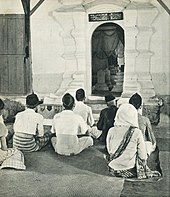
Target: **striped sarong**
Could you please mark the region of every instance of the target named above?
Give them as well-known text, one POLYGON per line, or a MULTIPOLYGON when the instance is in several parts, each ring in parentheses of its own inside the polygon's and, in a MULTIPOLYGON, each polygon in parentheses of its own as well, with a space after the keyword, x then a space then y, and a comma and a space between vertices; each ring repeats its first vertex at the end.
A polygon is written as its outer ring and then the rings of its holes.
POLYGON ((16 132, 18 133, 14 133, 13 140, 13 147, 17 148, 19 150, 26 152, 32 152, 40 150, 42 148, 47 145, 47 144, 50 140, 50 135, 49 133, 45 133, 43 137, 39 137, 32 135, 24 133, 22 133, 16 132))

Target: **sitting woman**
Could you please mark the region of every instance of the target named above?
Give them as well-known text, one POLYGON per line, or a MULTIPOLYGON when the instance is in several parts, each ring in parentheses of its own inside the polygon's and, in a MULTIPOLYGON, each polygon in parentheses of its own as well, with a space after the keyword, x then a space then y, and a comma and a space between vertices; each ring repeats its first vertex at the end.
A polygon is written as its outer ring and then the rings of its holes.
POLYGON ((129 100, 129 103, 133 105, 138 111, 138 120, 139 128, 142 132, 144 137, 146 147, 148 158, 148 163, 149 167, 153 170, 158 170, 162 175, 162 171, 160 167, 159 156, 159 150, 156 144, 156 139, 154 133, 152 129, 152 126, 150 120, 145 116, 141 115, 140 111, 142 108, 142 98, 139 94, 135 93, 134 96, 133 94, 129 100))
POLYGON ((56 135, 56 137, 52 137, 51 141, 55 151, 56 152, 61 155, 66 155, 70 156, 71 155, 75 155, 79 153, 85 149, 93 145, 93 140, 88 134, 88 129, 87 125, 84 120, 80 115, 74 113, 73 110, 75 105, 75 101, 73 97, 68 93, 66 93, 63 97, 62 99, 63 105, 65 109, 61 112, 55 115, 53 119, 53 125, 52 130, 56 135))
POLYGON ((138 129, 138 116, 137 111, 133 105, 129 104, 122 104, 119 108, 116 115, 115 120, 115 126, 110 129, 107 136, 107 147, 109 155, 108 158, 108 163, 110 174, 117 177, 132 178, 146 178, 156 176, 161 176, 159 172, 155 171, 151 171, 146 165, 147 161, 147 155, 145 143, 141 130, 138 129))

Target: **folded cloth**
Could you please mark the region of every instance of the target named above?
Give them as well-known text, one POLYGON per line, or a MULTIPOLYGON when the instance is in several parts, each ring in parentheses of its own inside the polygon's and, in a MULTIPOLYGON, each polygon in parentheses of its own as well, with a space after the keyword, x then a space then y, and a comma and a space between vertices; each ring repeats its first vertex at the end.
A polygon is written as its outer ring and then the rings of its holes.
POLYGON ((16 149, 8 149, 5 151, 0 149, 0 165, 8 158, 14 154, 15 150, 16 149))
POLYGON ((24 170, 26 169, 26 167, 24 163, 24 156, 22 152, 14 148, 11 148, 7 150, 7 154, 6 158, 3 162, 0 167, 0 169, 7 168, 11 168, 15 169, 24 170))
POLYGON ((102 133, 102 131, 97 129, 97 127, 95 126, 91 127, 90 126, 89 131, 90 135, 95 139, 98 139, 102 133))

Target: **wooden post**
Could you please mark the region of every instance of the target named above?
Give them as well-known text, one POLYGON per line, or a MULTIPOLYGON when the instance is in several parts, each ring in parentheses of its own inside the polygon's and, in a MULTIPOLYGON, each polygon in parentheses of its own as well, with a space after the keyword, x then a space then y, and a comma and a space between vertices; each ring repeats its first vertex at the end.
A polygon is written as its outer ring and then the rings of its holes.
POLYGON ((30 93, 33 92, 32 87, 32 69, 31 64, 32 66, 31 55, 31 38, 30 21, 30 17, 44 1, 45 0, 39 0, 39 1, 30 12, 30 1, 32 0, 21 0, 23 7, 23 8, 25 15, 25 41, 24 39, 25 47, 24 45, 25 51, 24 63, 24 67, 25 87, 25 91, 26 93, 30 93))
POLYGON ((25 50, 24 65, 24 74, 25 82, 24 87, 25 85, 25 91, 26 93, 30 93, 32 90, 32 75, 31 60, 31 56, 30 39, 30 0, 21 0, 23 7, 25 15, 25 38, 24 43, 25 47, 24 45, 25 50))
POLYGON ((29 55, 29 53, 30 49, 29 51, 30 47, 29 48, 30 44, 30 0, 21 0, 22 2, 23 7, 25 15, 25 57, 26 59, 29 58, 30 53, 29 55))

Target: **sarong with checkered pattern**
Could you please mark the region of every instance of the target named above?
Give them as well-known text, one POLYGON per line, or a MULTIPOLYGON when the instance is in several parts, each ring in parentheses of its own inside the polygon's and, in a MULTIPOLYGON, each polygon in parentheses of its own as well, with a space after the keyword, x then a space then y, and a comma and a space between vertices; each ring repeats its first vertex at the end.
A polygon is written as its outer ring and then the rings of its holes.
POLYGON ((22 152, 14 148, 8 148, 10 149, 6 149, 8 150, 3 152, 6 152, 6 157, 3 161, 0 166, 0 169, 7 168, 11 168, 15 169, 24 170, 26 169, 26 167, 24 163, 24 156, 22 152))

